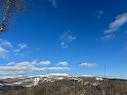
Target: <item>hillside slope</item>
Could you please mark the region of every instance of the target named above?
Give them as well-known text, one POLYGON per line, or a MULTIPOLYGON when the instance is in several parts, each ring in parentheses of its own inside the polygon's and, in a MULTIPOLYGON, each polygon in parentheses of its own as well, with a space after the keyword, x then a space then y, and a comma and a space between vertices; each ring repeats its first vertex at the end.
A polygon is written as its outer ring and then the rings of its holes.
POLYGON ((50 75, 46 76, 32 77, 28 78, 12 79, 7 79, 1 80, 0 89, 0 95, 127 95, 127 82, 126 80, 116 79, 112 79, 97 77, 76 76, 62 75, 50 75))

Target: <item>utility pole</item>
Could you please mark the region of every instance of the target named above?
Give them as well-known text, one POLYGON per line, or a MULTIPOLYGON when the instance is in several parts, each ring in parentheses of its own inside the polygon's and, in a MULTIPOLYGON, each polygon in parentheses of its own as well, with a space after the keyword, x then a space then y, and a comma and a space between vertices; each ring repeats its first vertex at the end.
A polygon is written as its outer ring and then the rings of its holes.
POLYGON ((105 63, 104 65, 104 78, 106 78, 107 74, 107 67, 105 63))
POLYGON ((74 80, 75 84, 75 95, 77 95, 77 87, 76 80, 74 80))

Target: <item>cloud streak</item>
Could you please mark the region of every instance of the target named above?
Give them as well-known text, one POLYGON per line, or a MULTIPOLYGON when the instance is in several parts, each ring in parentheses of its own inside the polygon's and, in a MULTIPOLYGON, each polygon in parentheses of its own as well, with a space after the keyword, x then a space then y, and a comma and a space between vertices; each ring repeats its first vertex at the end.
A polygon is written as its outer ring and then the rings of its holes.
MULTIPOLYGON (((9 58, 10 54, 12 56, 23 56, 28 54, 29 53, 31 52, 29 51, 33 49, 31 48, 30 47, 28 51, 28 45, 24 43, 18 43, 15 45, 13 44, 9 41, 2 39, 0 39, 0 58, 9 58)), ((34 48, 32 52, 37 51, 39 50, 35 48, 34 48)))
POLYGON ((61 37, 61 43, 60 43, 62 48, 68 48, 70 44, 71 43, 78 38, 72 34, 71 31, 68 31, 64 33, 61 37))
POLYGON ((51 64, 51 61, 47 60, 46 61, 42 61, 37 64, 37 65, 42 66, 47 66, 51 64))
POLYGON ((57 65, 66 66, 69 64, 67 61, 62 61, 57 64, 57 65))
POLYGON ((101 40, 106 41, 113 40, 116 36, 113 34, 109 34, 107 35, 103 35, 105 36, 101 37, 101 40))
POLYGON ((7 50, 1 47, 0 48, 0 58, 5 58, 8 52, 7 50))
POLYGON ((18 44, 16 50, 15 48, 14 52, 20 52, 28 47, 28 45, 24 43, 22 44, 18 44))
POLYGON ((6 40, 0 39, 0 46, 3 47, 8 48, 12 48, 13 47, 12 43, 6 40))
POLYGON ((82 67, 96 67, 98 65, 94 63, 81 62, 79 65, 82 67))
POLYGON ((66 71, 72 69, 69 67, 49 67, 45 68, 41 68, 45 71, 66 71))
POLYGON ((119 31, 119 28, 123 26, 123 25, 127 23, 127 13, 123 13, 125 14, 118 15, 115 19, 114 21, 109 24, 109 28, 103 32, 106 34, 109 33, 113 33, 117 31, 118 29, 119 31))

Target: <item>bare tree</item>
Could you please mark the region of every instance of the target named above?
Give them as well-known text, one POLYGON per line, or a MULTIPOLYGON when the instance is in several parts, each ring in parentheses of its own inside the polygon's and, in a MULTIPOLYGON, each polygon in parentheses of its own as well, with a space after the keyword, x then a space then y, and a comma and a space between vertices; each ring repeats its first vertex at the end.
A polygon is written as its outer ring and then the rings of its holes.
POLYGON ((25 8, 23 6, 24 0, 0 0, 0 5, 2 9, 3 7, 2 17, 2 21, 0 23, 0 33, 5 32, 7 30, 9 21, 12 16, 13 15, 17 13, 19 11, 21 11, 25 8))

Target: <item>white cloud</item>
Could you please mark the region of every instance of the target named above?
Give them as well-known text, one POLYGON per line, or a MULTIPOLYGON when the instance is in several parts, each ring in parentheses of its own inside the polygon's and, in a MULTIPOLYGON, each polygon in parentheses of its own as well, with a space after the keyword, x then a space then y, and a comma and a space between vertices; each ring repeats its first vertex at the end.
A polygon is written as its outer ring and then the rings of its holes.
MULTIPOLYGON (((37 62, 36 60, 32 61, 31 62, 29 61, 15 62, 10 62, 6 65, 0 66, 0 76, 9 77, 21 76, 32 75, 34 73, 39 73, 37 74, 50 71, 54 72, 52 71, 65 71, 70 70, 70 67, 66 67, 62 66, 58 67, 47 67, 37 66, 36 64, 40 63, 41 62, 37 62)), ((48 60, 46 65, 50 63, 50 61, 49 63, 48 60)))
POLYGON ((8 71, 0 71, 0 76, 2 76, 6 77, 4 76, 8 77, 21 76, 26 74, 28 72, 20 71, 17 72, 11 71, 6 72, 8 71))
POLYGON ((66 61, 62 61, 58 63, 58 65, 65 66, 69 65, 68 64, 68 62, 66 61))
POLYGON ((42 61, 36 64, 39 65, 46 66, 51 64, 51 61, 47 60, 46 61, 42 61))
POLYGON ((0 58, 8 58, 12 56, 25 56, 29 53, 32 53, 33 51, 33 53, 39 50, 39 48, 29 48, 29 51, 28 49, 28 45, 24 43, 15 43, 15 45, 13 45, 10 41, 2 39, 0 39, 0 58))
POLYGON ((1 47, 0 48, 0 58, 5 58, 7 53, 9 52, 5 49, 1 47))
POLYGON ((61 42, 60 44, 62 48, 68 48, 68 44, 64 42, 61 42))
POLYGON ((115 35, 113 34, 109 34, 107 35, 106 35, 102 37, 101 36, 101 40, 102 40, 106 41, 111 40, 115 38, 115 35))
POLYGON ((70 70, 70 67, 47 67, 49 68, 45 68, 42 70, 47 71, 65 71, 70 70))
POLYGON ((78 38, 72 34, 71 31, 68 31, 64 33, 61 37, 61 42, 60 43, 62 48, 67 48, 71 42, 72 42, 78 38))
POLYGON ((50 3, 51 1, 51 3, 54 8, 57 8, 57 0, 48 0, 50 3))
POLYGON ((81 62, 80 65, 80 66, 85 67, 94 67, 98 66, 94 63, 81 62))
POLYGON ((34 72, 38 72, 41 71, 41 68, 35 66, 30 63, 32 62, 25 61, 24 62, 20 62, 18 63, 14 62, 12 63, 14 64, 10 64, 13 62, 7 64, 8 65, 2 66, 0 66, 0 75, 3 76, 15 76, 20 75, 18 76, 23 75, 25 75, 30 74, 34 72))
POLYGON ((20 52, 28 47, 28 45, 23 43, 24 44, 18 44, 17 48, 13 51, 15 52, 20 52))
POLYGON ((113 33, 117 31, 120 27, 127 23, 127 13, 123 13, 125 14, 118 15, 112 23, 111 22, 108 29, 104 31, 105 34, 109 33, 113 33))
POLYGON ((10 62, 6 65, 15 65, 17 63, 13 62, 10 62))
POLYGON ((15 63, 14 65, 6 66, 0 66, 0 71, 39 71, 40 69, 36 67, 35 67, 30 63, 32 62, 25 61, 23 62, 15 63))
POLYGON ((12 43, 6 40, 0 39, 0 46, 3 47, 8 48, 12 48, 14 46, 11 44, 12 43))
POLYGON ((37 60, 33 60, 31 63, 31 64, 35 65, 39 62, 37 60))

